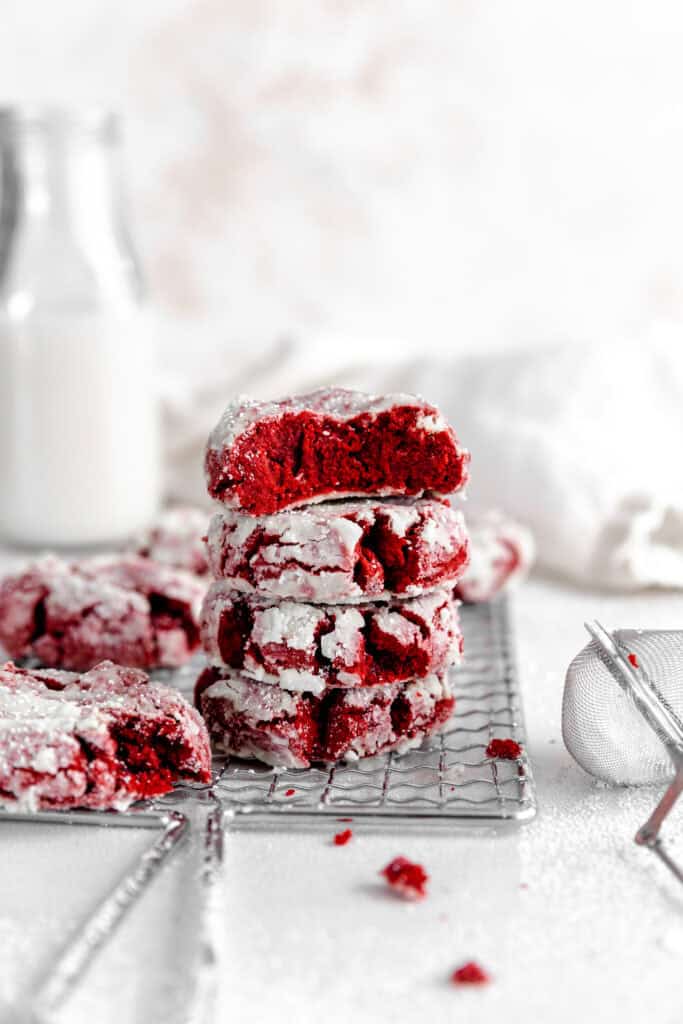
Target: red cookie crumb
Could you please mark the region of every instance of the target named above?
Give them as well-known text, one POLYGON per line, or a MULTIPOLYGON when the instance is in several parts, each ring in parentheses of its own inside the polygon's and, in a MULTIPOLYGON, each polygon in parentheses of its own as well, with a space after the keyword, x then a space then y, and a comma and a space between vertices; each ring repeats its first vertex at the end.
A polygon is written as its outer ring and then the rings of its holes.
POLYGON ((294 795, 296 791, 292 788, 290 788, 285 791, 285 795, 286 797, 290 797, 294 795))
POLYGON ((394 890, 405 898, 415 900, 424 898, 426 894, 426 884, 428 877, 422 865, 412 862, 399 855, 380 872, 394 890))
POLYGON ((486 755, 490 758, 497 758, 507 760, 515 760, 521 756, 522 748, 520 744, 514 740, 509 738, 503 739, 492 739, 489 743, 486 749, 486 755))
POLYGON ((334 845, 339 846, 344 846, 352 839, 353 833, 351 829, 347 829, 337 834, 334 837, 334 845))
POLYGON ((455 985, 466 984, 485 984, 490 981, 490 977, 486 971, 473 960, 464 964, 453 972, 451 976, 451 980, 455 985))
POLYGON ((640 668, 639 662, 637 656, 633 653, 629 653, 627 657, 631 665, 636 669, 640 668))

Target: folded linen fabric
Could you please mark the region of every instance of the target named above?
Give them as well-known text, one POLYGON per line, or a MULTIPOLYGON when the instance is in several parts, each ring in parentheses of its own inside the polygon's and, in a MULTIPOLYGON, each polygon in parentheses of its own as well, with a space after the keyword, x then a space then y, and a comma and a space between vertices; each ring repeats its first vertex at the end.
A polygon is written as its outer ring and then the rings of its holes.
POLYGON ((458 425, 459 436, 471 451, 474 471, 465 513, 499 507, 531 528, 536 542, 539 566, 583 584, 629 589, 653 585, 683 587, 683 463, 677 451, 683 435, 683 344, 673 332, 663 332, 643 343, 562 344, 542 350, 506 352, 452 359, 408 359, 396 354, 390 364, 372 363, 372 348, 366 344, 281 343, 239 360, 226 360, 226 376, 215 373, 193 389, 171 388, 166 403, 170 495, 183 500, 201 500, 205 485, 199 473, 205 439, 227 394, 246 390, 260 398, 332 384, 381 392, 395 390, 426 394, 458 425))

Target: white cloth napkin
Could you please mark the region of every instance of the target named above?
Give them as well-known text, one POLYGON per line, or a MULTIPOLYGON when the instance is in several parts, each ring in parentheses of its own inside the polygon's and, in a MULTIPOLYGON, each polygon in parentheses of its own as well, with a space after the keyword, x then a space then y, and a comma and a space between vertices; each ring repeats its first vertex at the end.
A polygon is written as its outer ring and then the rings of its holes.
POLYGON ((627 589, 652 585, 683 586, 683 344, 677 337, 661 334, 644 344, 561 345, 551 349, 459 358, 452 361, 404 358, 398 351, 391 366, 373 365, 371 343, 278 344, 254 356, 232 357, 223 379, 213 365, 201 385, 165 389, 170 493, 175 500, 203 500, 202 451, 205 438, 231 394, 246 392, 261 397, 277 397, 329 383, 377 391, 400 390, 419 393, 441 407, 472 454, 472 477, 468 496, 473 512, 498 507, 528 525, 535 535, 539 565, 578 582, 627 589))

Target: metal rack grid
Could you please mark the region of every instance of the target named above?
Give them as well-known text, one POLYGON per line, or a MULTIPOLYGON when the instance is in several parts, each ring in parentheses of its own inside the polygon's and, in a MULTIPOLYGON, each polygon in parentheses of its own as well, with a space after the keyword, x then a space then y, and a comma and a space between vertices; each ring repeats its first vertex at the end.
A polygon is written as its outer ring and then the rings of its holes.
POLYGON ((450 672, 457 707, 450 726, 419 749, 399 756, 388 754, 346 765, 298 770, 275 769, 230 757, 217 762, 214 791, 234 827, 263 826, 274 828, 295 824, 314 826, 338 817, 352 817, 356 824, 430 827, 527 821, 535 815, 536 807, 533 779, 526 753, 522 707, 514 660, 507 599, 461 608, 467 663, 450 672), (524 752, 518 761, 492 760, 484 753, 491 737, 511 737, 522 744, 524 752))
MULTIPOLYGON (((193 880, 202 909, 197 921, 198 979, 189 995, 185 1019, 201 1020, 210 1001, 219 960, 216 921, 223 919, 220 892, 223 828, 255 826, 274 828, 329 825, 331 820, 353 818, 354 827, 417 827, 423 831, 441 827, 496 825, 526 821, 534 817, 536 806, 533 779, 525 750, 519 761, 490 760, 484 752, 492 736, 512 737, 525 746, 522 708, 514 662, 507 600, 501 599, 490 604, 462 607, 461 614, 467 654, 465 666, 451 671, 457 706, 450 728, 418 749, 398 757, 391 754, 325 769, 277 770, 232 758, 216 759, 210 785, 179 784, 168 796, 123 814, 43 812, 29 816, 31 821, 160 828, 163 833, 69 939, 26 1004, 34 1020, 46 1020, 69 997, 91 959, 176 846, 188 823, 184 811, 201 809, 203 821, 195 823, 202 850, 202 871, 193 880)), ((196 659, 179 671, 154 673, 155 678, 176 686, 190 697, 198 666, 196 659)))

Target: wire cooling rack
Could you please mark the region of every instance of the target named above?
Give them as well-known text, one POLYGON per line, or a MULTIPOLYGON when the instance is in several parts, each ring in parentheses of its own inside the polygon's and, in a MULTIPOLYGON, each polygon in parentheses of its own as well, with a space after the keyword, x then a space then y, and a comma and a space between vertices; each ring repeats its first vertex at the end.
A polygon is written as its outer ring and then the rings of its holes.
POLYGON ((216 762, 214 792, 233 827, 263 826, 277 828, 295 824, 313 826, 348 816, 358 825, 428 827, 527 821, 535 815, 536 805, 533 778, 526 751, 522 706, 515 667, 507 598, 490 603, 460 608, 465 644, 465 665, 451 671, 451 682, 456 701, 456 711, 447 729, 417 750, 402 755, 388 754, 346 765, 298 770, 275 769, 230 757, 216 762), (522 756, 514 761, 487 758, 485 750, 491 738, 515 738, 522 746, 522 756))
MULTIPOLYGON (((253 826, 275 828, 329 826, 331 820, 353 820, 354 827, 417 827, 423 831, 460 825, 495 825, 530 820, 536 809, 533 780, 526 752, 522 708, 514 661, 508 604, 505 600, 460 609, 466 650, 466 665, 453 670, 451 680, 456 698, 456 711, 448 729, 416 750, 400 756, 391 754, 325 769, 278 770, 233 758, 216 759, 209 785, 182 785, 160 800, 122 814, 43 812, 28 817, 35 822, 141 827, 161 830, 155 842, 68 939, 45 975, 36 981, 21 1010, 31 1021, 47 1022, 65 1003, 94 956, 179 843, 186 830, 200 845, 202 868, 187 881, 197 887, 196 962, 192 984, 184 998, 183 1021, 205 1021, 222 958, 219 953, 222 930, 221 864, 223 828, 253 826), (522 745, 523 754, 516 762, 488 758, 485 751, 491 737, 512 737, 522 745)), ((198 672, 197 660, 178 671, 155 673, 155 677, 178 687, 189 696, 198 672)), ((1 819, 18 820, 12 815, 2 814, 1 819)))

